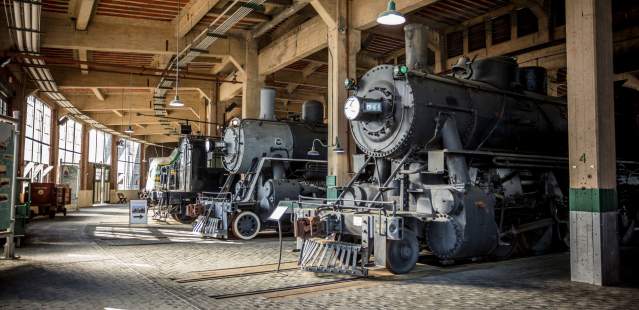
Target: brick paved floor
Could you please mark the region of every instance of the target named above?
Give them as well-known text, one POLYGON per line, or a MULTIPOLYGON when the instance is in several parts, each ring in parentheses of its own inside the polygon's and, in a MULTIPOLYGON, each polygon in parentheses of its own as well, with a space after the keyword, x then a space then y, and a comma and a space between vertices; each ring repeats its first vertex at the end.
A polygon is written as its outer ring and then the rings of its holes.
MULTIPOLYGON (((400 280, 356 282, 352 287, 277 298, 260 295, 217 300, 209 296, 330 281, 345 277, 312 274, 294 270, 277 275, 269 274, 184 283, 174 281, 196 271, 274 263, 278 255, 278 241, 273 234, 265 234, 252 241, 203 240, 190 235, 190 226, 173 223, 152 223, 148 225, 131 227, 127 225, 127 208, 119 206, 81 209, 65 218, 39 219, 29 224, 29 238, 17 252, 22 258, 15 261, 0 261, 0 309, 265 309, 282 308, 289 309, 420 308, 491 309, 550 308, 581 309, 636 309, 639 302, 639 289, 628 287, 603 288, 569 282, 569 256, 564 253, 499 262, 481 263, 441 268, 422 264, 418 274, 400 280)), ((291 238, 286 239, 283 261, 296 260, 291 238)))

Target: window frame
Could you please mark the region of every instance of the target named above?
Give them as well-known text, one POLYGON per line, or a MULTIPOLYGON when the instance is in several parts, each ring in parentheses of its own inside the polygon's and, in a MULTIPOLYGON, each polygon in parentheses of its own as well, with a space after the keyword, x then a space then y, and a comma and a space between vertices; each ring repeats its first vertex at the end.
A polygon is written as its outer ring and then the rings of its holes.
POLYGON ((126 139, 119 139, 122 141, 122 145, 118 144, 117 173, 117 190, 140 190, 141 164, 141 144, 137 142, 126 139))
POLYGON ((58 162, 61 164, 80 164, 82 153, 82 141, 83 125, 77 121, 76 121, 68 117, 64 124, 59 124, 58 129, 59 134, 58 141, 58 162), (71 161, 66 161, 67 153, 71 153, 71 161), (71 124, 73 132, 72 136, 69 137, 69 128, 71 124), (70 142, 70 149, 68 146, 70 142), (68 140, 71 138, 71 141, 68 140))
POLYGON ((100 164, 111 166, 112 164, 112 146, 113 136, 110 134, 99 129, 91 128, 89 132, 89 141, 88 139, 89 146, 88 151, 89 153, 87 157, 89 163, 100 164), (98 157, 101 153, 102 157, 98 160, 98 157), (102 148, 103 152, 99 153, 102 148))
POLYGON ((24 128, 25 134, 24 159, 25 163, 32 162, 36 164, 50 165, 51 161, 51 142, 52 120, 52 110, 50 106, 35 96, 28 96, 27 101, 25 124, 24 128), (46 158, 42 155, 46 154, 46 158), (37 153, 35 153, 38 147, 37 153))

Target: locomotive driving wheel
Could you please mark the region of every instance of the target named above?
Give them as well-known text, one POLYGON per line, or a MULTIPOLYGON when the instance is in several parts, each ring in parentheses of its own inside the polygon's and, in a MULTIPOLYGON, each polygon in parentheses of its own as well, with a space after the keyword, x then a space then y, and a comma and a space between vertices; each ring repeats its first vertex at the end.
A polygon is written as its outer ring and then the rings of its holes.
POLYGON ((248 211, 243 211, 238 214, 234 216, 232 220, 231 231, 234 236, 239 239, 248 240, 252 239, 257 236, 261 228, 261 222, 258 216, 254 212, 248 211))
POLYGON ((419 244, 415 233, 409 230, 404 230, 403 240, 387 240, 386 259, 386 268, 394 274, 403 274, 408 272, 414 268, 417 262, 419 255, 419 244))

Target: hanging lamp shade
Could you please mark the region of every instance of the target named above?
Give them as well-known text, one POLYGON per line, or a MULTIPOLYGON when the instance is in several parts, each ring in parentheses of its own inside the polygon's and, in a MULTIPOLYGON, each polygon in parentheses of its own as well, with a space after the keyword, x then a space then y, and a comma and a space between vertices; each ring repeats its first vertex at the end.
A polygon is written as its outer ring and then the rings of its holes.
POLYGON ((180 99, 179 95, 176 95, 172 101, 168 104, 172 107, 182 107, 184 106, 184 102, 180 99))
POLYGON ((124 133, 131 134, 134 132, 134 131, 131 125, 129 125, 124 131, 124 133))
POLYGON ((379 24, 388 25, 398 25, 405 24, 406 20, 402 13, 396 10, 396 4, 394 0, 389 0, 387 7, 387 10, 379 14, 377 21, 379 24))

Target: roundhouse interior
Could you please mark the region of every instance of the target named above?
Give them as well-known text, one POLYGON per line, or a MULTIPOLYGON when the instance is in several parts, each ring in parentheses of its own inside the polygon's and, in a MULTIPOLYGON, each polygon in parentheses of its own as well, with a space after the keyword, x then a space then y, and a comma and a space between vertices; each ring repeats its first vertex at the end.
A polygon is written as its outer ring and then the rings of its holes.
POLYGON ((639 156, 639 2, 622 0, 3 0, 0 35, 0 232, 5 260, 0 261, 0 308, 100 308, 104 309, 282 307, 460 308, 601 307, 626 308, 638 302, 639 196, 636 191, 639 156), (335 266, 313 266, 314 253, 321 264, 325 253, 333 253, 335 266), (268 218, 278 206, 289 207, 280 222, 268 218), (385 227, 394 223, 401 227, 397 236, 385 227), (446 291, 455 293, 459 300, 441 299, 446 291), (477 297, 485 294, 495 295, 491 302, 477 297))

